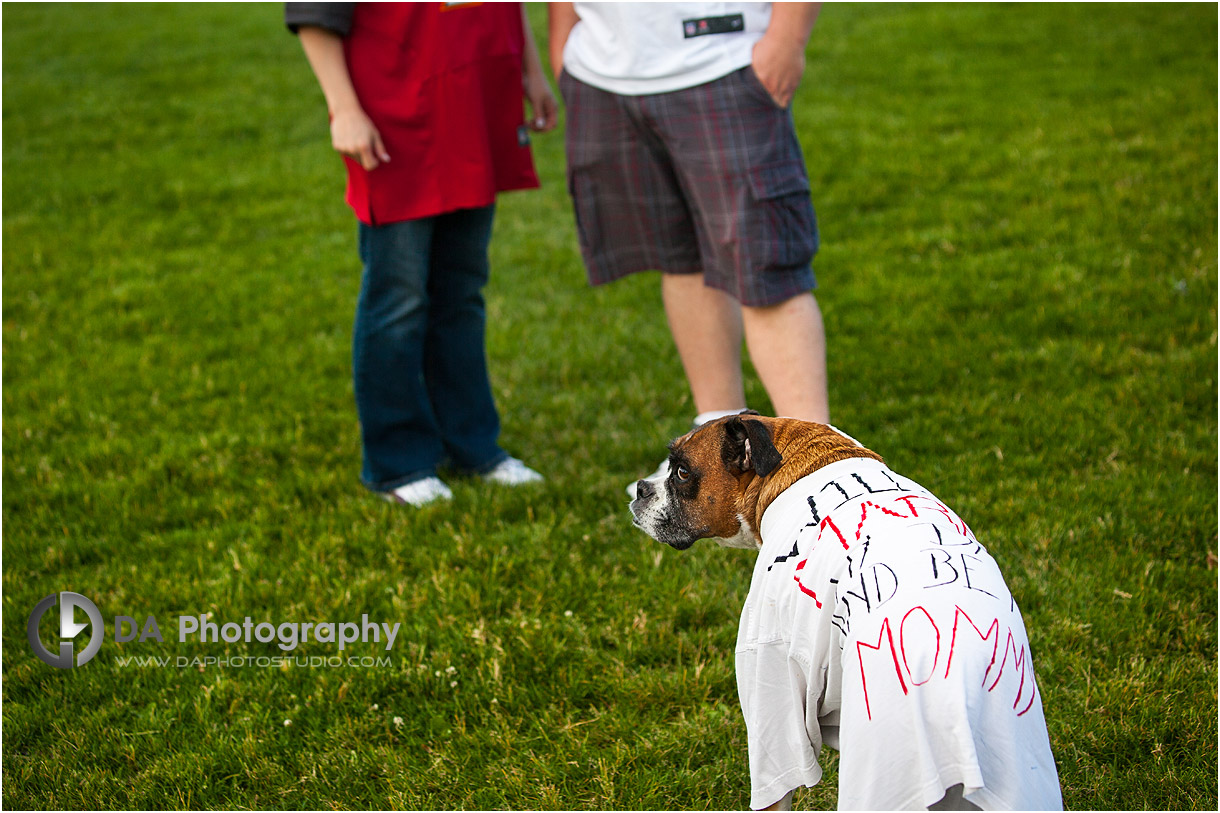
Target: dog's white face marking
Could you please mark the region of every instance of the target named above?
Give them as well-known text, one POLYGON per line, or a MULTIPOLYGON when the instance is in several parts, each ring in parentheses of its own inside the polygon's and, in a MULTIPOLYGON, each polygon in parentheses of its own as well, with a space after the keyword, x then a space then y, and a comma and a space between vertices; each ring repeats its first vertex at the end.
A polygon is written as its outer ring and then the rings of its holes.
POLYGON ((664 541, 658 534, 662 533, 665 522, 669 519, 672 496, 664 484, 669 475, 669 466, 665 465, 657 474, 642 481, 652 487, 652 496, 648 497, 649 489, 637 487, 637 498, 630 504, 633 517, 633 524, 655 539, 664 541))

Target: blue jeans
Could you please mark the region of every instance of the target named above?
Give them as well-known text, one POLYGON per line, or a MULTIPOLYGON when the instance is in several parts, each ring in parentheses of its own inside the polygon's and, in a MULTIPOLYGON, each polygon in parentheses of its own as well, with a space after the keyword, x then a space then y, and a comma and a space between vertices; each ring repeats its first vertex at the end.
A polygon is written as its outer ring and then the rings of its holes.
POLYGON ((373 491, 386 491, 435 474, 442 460, 475 472, 489 470, 508 456, 497 445, 500 426, 487 371, 485 348, 485 309, 482 290, 489 277, 488 249, 494 213, 494 205, 379 226, 359 225, 359 248, 364 271, 355 319, 353 342, 354 390, 362 434, 363 458, 361 481, 373 491))

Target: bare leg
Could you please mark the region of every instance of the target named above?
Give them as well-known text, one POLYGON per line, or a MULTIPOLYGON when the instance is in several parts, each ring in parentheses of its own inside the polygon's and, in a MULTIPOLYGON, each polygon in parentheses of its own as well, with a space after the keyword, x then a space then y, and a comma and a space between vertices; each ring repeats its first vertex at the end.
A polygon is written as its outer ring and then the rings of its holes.
POLYGON ((828 392, 824 327, 820 309, 812 293, 799 295, 776 306, 742 309, 745 337, 754 366, 771 399, 776 415, 823 423, 829 422, 828 392))
POLYGON ((690 386, 697 413, 719 410, 740 410, 746 407, 741 368, 742 310, 735 299, 719 290, 704 286, 702 274, 662 274, 662 294, 669 325, 690 386))

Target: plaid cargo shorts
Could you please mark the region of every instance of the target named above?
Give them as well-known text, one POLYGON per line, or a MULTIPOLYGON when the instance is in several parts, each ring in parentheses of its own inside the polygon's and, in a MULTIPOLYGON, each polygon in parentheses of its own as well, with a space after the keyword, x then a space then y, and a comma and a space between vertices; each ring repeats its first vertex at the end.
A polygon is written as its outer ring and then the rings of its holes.
POLYGON ((566 142, 569 190, 574 202, 580 245, 591 285, 601 285, 638 271, 657 270, 667 273, 703 273, 705 285, 725 291, 747 307, 775 305, 816 287, 811 262, 820 242, 804 162, 789 110, 779 109, 749 66, 717 80, 681 91, 629 97, 600 90, 563 73, 559 82, 567 109, 566 142))

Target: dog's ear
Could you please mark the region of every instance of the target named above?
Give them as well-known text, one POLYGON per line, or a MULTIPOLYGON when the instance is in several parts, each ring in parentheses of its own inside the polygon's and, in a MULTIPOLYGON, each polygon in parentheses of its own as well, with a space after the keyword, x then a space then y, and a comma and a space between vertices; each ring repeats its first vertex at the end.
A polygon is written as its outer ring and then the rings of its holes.
POLYGON ((724 427, 725 432, 722 444, 721 453, 724 464, 731 470, 737 472, 752 470, 759 476, 767 476, 778 466, 783 458, 774 445, 769 430, 762 421, 744 420, 738 414, 727 420, 724 427))

